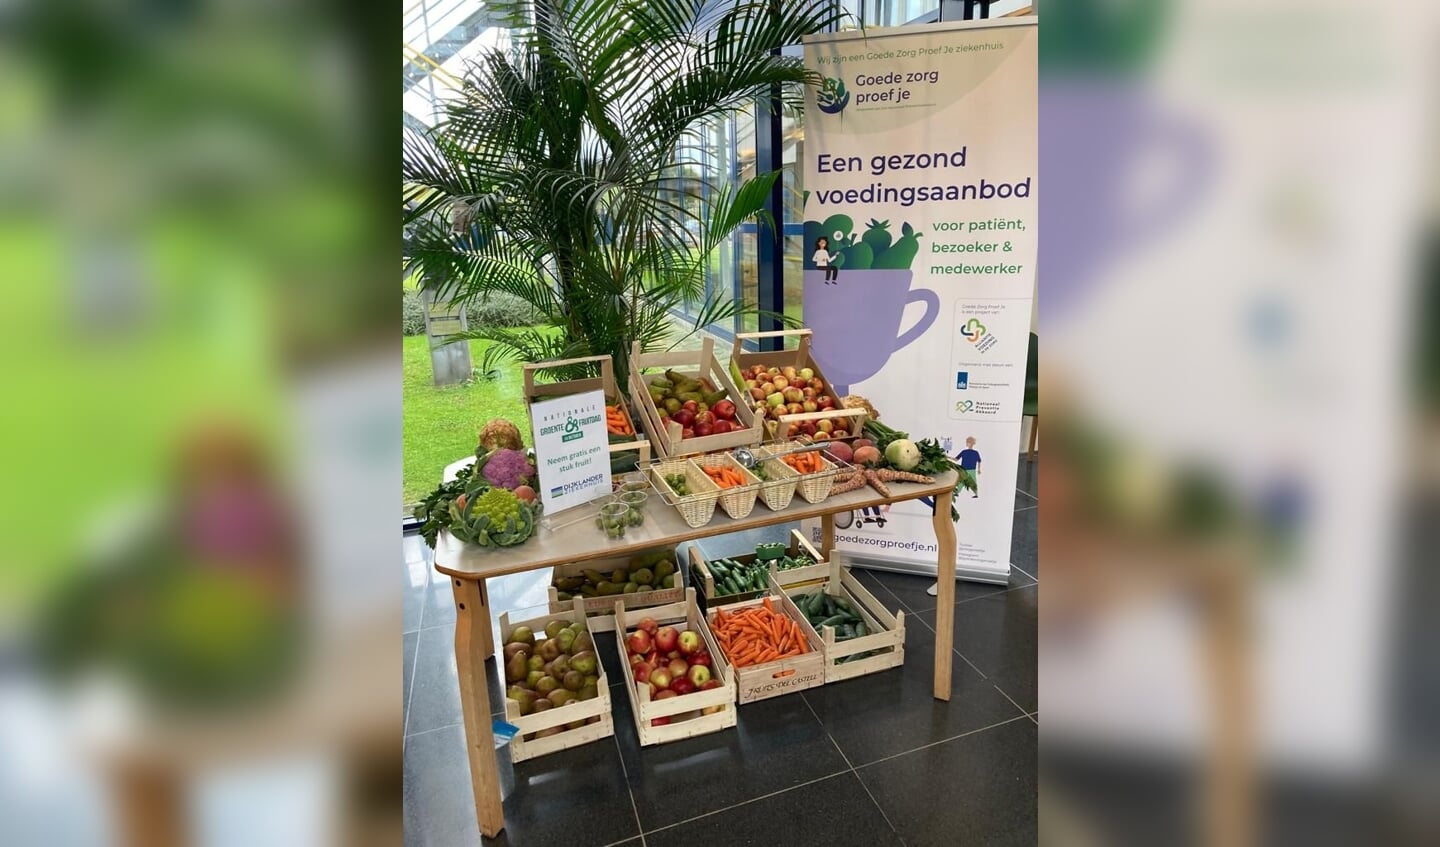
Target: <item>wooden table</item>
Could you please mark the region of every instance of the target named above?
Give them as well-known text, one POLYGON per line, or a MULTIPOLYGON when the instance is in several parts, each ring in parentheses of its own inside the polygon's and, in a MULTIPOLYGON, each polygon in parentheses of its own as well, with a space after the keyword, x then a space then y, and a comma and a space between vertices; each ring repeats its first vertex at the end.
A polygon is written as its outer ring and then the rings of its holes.
POLYGON ((609 540, 599 534, 591 521, 579 521, 552 531, 541 528, 533 538, 513 548, 493 549, 460 543, 445 531, 437 540, 435 567, 451 577, 456 611, 455 650, 463 716, 477 817, 483 835, 494 837, 505 827, 497 763, 491 728, 491 707, 486 679, 485 659, 494 654, 491 615, 484 579, 597 558, 630 554, 657 547, 671 547, 696 539, 816 517, 822 518, 821 552, 828 558, 834 546, 833 514, 928 497, 935 497, 934 527, 937 543, 938 606, 935 627, 934 698, 946 701, 950 699, 956 555, 956 534, 949 512, 957 475, 953 470, 936 478, 935 485, 891 483, 892 497, 883 497, 867 486, 812 505, 797 496, 786 510, 775 512, 758 503, 748 517, 736 521, 718 508, 710 523, 698 528, 689 527, 674 508, 657 501, 647 505, 645 524, 628 530, 623 540, 609 540))

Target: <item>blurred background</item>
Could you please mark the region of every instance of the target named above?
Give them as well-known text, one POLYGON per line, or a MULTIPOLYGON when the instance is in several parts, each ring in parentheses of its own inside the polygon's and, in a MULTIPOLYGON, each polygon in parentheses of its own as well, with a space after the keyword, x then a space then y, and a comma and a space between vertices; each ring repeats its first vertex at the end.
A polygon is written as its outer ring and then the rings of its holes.
POLYGON ((174 3, 23 0, 0 7, 0 321, 0 541, 0 814, 7 844, 350 844, 399 841, 400 613, 392 575, 402 549, 394 496, 400 473, 398 309, 392 286, 401 233, 392 209, 399 119, 391 96, 379 97, 379 56, 393 54, 394 25, 339 5, 208 0, 174 3))
POLYGON ((1041 526, 1041 822, 1044 841, 1063 844, 1434 843, 1437 774, 1434 525, 1440 482, 1436 379, 1436 69, 1437 8, 1434 3, 1265 3, 1206 0, 1042 1, 1040 390, 1046 419, 1041 526))

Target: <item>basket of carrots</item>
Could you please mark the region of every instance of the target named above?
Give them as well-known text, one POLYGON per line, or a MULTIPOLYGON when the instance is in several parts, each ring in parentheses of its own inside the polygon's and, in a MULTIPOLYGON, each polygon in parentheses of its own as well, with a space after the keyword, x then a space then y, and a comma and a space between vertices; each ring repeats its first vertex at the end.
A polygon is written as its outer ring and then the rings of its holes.
POLYGON ((824 681, 824 662, 821 645, 810 630, 801 625, 802 615, 789 597, 782 594, 716 608, 708 617, 707 622, 727 660, 735 671, 739 704, 744 704, 821 685, 824 681))
POLYGON ((614 436, 635 436, 635 431, 624 409, 618 402, 610 405, 606 405, 605 410, 607 433, 614 436))
POLYGON ((708 523, 712 518, 720 492, 718 486, 691 461, 684 459, 669 459, 650 463, 649 471, 654 488, 666 503, 675 507, 690 527, 697 528, 708 523))
MULTIPOLYGON (((776 460, 783 463, 797 474, 797 491, 808 503, 817 504, 822 502, 830 495, 839 466, 822 451, 810 451, 799 453, 784 453, 788 450, 792 450, 805 445, 797 442, 790 443, 767 449, 769 455, 779 454, 776 460)), ((761 456, 768 455, 762 452, 761 456)))
POLYGON ((760 481, 755 475, 741 465, 727 452, 697 456, 692 462, 721 490, 719 504, 731 518, 742 519, 752 511, 759 491, 760 481))

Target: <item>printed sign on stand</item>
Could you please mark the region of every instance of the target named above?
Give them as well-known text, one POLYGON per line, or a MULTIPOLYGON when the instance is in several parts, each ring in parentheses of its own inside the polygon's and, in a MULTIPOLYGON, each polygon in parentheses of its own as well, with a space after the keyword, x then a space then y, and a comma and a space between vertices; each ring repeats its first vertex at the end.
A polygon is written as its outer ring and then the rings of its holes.
MULTIPOLYGON (((957 494, 957 573, 999 583, 1007 578, 1037 249, 1038 141, 1038 31, 1033 17, 828 34, 805 39, 805 64, 825 81, 806 95, 803 319, 814 331, 813 355, 840 393, 864 394, 879 411, 885 423, 918 439, 935 438, 979 486, 957 494)), ((933 503, 926 500, 836 516, 836 546, 855 562, 934 573, 933 503)))
POLYGON ((539 494, 546 514, 551 516, 566 509, 585 504, 610 491, 610 470, 603 390, 597 390, 537 401, 531 404, 532 427, 539 481, 539 494))

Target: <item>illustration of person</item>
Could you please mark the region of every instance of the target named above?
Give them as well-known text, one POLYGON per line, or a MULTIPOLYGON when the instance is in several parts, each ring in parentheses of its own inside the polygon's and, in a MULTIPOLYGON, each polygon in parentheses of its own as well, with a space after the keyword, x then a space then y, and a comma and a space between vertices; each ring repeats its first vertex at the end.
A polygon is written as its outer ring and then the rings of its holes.
MULTIPOLYGON (((966 449, 961 451, 956 457, 962 470, 977 478, 981 471, 981 456, 975 448, 976 441, 975 437, 967 437, 965 441, 966 449)), ((978 491, 971 494, 973 498, 978 498, 978 491)))
POLYGON ((839 284, 835 281, 838 276, 838 267, 831 264, 838 254, 833 255, 828 252, 829 240, 823 236, 816 239, 816 249, 812 257, 816 267, 824 270, 825 274, 824 278, 825 284, 839 284))

